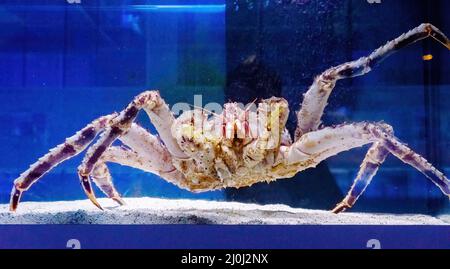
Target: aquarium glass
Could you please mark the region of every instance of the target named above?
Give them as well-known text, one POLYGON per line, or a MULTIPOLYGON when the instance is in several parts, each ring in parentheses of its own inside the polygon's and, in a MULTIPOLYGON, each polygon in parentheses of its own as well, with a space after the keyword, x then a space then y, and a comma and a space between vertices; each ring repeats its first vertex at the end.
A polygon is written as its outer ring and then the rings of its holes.
MULTIPOLYGON (((299 108, 302 97, 315 77, 328 68, 369 54, 381 45, 424 22, 431 22, 450 35, 449 0, 413 1, 408 0, 384 1, 347 0, 343 1, 283 0, 119 0, 5 1, 0 2, 0 203, 7 203, 14 179, 40 157, 97 117, 121 110, 141 91, 157 88, 169 104, 184 102, 193 104, 199 96, 203 105, 212 102, 242 101, 248 103, 257 98, 280 96, 288 100, 291 112, 287 127, 293 134, 296 124, 295 113, 299 108)), ((324 125, 333 125, 346 122, 383 121, 394 127, 395 135, 446 174, 450 176, 450 52, 437 42, 427 39, 398 51, 365 76, 338 81, 324 116, 324 125)), ((367 150, 368 146, 343 153, 328 159, 316 168, 305 171, 290 179, 281 179, 270 184, 260 183, 248 188, 222 190, 195 194, 177 187, 152 174, 116 164, 109 164, 117 189, 126 197, 157 197, 241 201, 260 204, 279 203, 294 207, 331 209, 349 189, 367 150)), ((390 155, 353 210, 359 211, 438 214, 449 210, 449 200, 421 173, 390 155)), ((23 201, 50 201, 86 199, 79 183, 77 169, 84 156, 80 154, 56 167, 24 194, 23 201)), ((154 129, 145 113, 140 113, 138 122, 155 134, 154 129)), ((98 197, 104 195, 96 188, 98 197)))

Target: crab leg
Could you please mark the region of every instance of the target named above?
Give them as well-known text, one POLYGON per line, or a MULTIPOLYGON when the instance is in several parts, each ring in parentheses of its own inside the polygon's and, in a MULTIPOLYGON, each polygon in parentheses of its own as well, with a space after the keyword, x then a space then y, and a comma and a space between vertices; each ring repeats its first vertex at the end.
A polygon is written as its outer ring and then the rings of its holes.
POLYGON ((136 123, 132 123, 130 130, 122 136, 118 138, 126 147, 109 147, 102 156, 100 160, 93 169, 91 177, 96 185, 110 198, 122 205, 125 204, 114 186, 110 173, 105 163, 112 162, 132 167, 158 175, 175 184, 180 185, 184 178, 182 174, 178 172, 172 164, 172 157, 166 147, 162 145, 157 137, 149 133, 143 128, 136 123))
POLYGON ((184 176, 172 165, 171 156, 167 149, 161 144, 157 138, 149 133, 143 128, 133 122, 131 129, 123 136, 119 138, 127 147, 120 147, 112 146, 107 149, 102 156, 100 161, 96 165, 91 173, 91 177, 96 185, 110 198, 116 201, 121 205, 125 204, 114 186, 110 173, 105 162, 111 162, 135 168, 158 175, 170 182, 183 188, 184 176))
POLYGON ((117 114, 106 115, 93 121, 74 135, 66 139, 65 142, 50 150, 51 151, 42 157, 35 163, 31 165, 29 169, 22 173, 14 182, 14 186, 12 190, 10 201, 10 210, 15 211, 19 203, 22 193, 30 188, 32 184, 33 184, 46 173, 62 162, 80 153, 92 142, 99 132, 101 132, 117 114))
POLYGON ((107 166, 104 162, 99 162, 94 168, 91 175, 93 181, 107 196, 115 201, 119 204, 121 205, 125 205, 125 203, 121 197, 119 193, 114 186, 111 175, 107 166))
MULTIPOLYGON (((102 161, 116 163, 138 169, 155 174, 178 186, 183 187, 183 183, 184 177, 182 173, 181 173, 173 167, 169 170, 165 170, 168 166, 165 164, 164 166, 160 166, 155 162, 148 158, 133 150, 120 147, 109 147, 102 157, 102 161)), ((164 156, 161 156, 156 153, 154 155, 155 158, 164 158, 164 156)))
POLYGON ((105 130, 97 142, 89 148, 81 164, 78 169, 78 173, 81 184, 87 196, 98 208, 103 209, 97 201, 92 189, 90 178, 90 175, 96 165, 107 148, 111 146, 114 141, 120 136, 127 132, 138 113, 145 105, 152 109, 158 105, 160 100, 159 94, 155 91, 146 91, 137 96, 110 124, 105 130))
POLYGON ((126 147, 109 147, 102 156, 101 159, 93 169, 91 176, 95 184, 110 198, 114 200, 121 205, 125 204, 114 186, 109 170, 105 162, 113 162, 129 166, 153 173, 158 174, 175 170, 171 161, 171 156, 167 149, 161 144, 157 137, 149 133, 143 128, 136 123, 132 123, 131 128, 122 136, 118 138, 126 147))
POLYGON ((143 108, 149 117, 152 124, 158 132, 159 136, 169 152, 172 156, 183 159, 188 157, 181 149, 178 143, 171 133, 171 129, 174 122, 175 118, 169 107, 159 95, 159 94, 156 95, 158 105, 152 108, 151 106, 144 106, 143 108))
MULTIPOLYGON (((375 142, 368 151, 360 167, 360 169, 354 182, 346 196, 332 211, 334 213, 339 213, 346 210, 347 208, 351 208, 362 194, 370 183, 373 178, 376 174, 379 168, 388 156, 389 152, 383 145, 384 144, 380 142, 375 142)), ((388 124, 383 124, 384 131, 385 131, 391 136, 393 136, 393 129, 388 124)))
POLYGON ((377 172, 380 166, 385 160, 389 153, 387 149, 383 147, 381 143, 377 142, 370 148, 365 157, 356 178, 355 178, 354 182, 345 198, 331 211, 334 213, 339 213, 347 209, 352 207, 365 190, 377 172))
POLYGON ((83 189, 88 197, 98 208, 103 209, 97 201, 93 192, 90 179, 90 175, 95 165, 99 162, 102 155, 112 144, 115 140, 129 131, 135 118, 140 110, 144 109, 149 115, 152 122, 163 137, 163 141, 166 145, 168 150, 172 150, 175 157, 182 158, 186 156, 181 150, 175 140, 170 134, 171 120, 163 121, 164 117, 169 117, 170 111, 162 99, 157 91, 146 91, 137 96, 111 123, 111 125, 107 128, 97 142, 89 148, 82 163, 78 169, 78 173, 83 189))
POLYGON ((368 154, 354 183, 350 193, 344 201, 335 208, 334 212, 339 212, 351 207, 359 196, 363 193, 379 166, 385 158, 386 150, 404 162, 410 165, 420 171, 441 189, 444 194, 450 197, 450 182, 448 178, 429 163, 429 162, 402 143, 392 135, 392 127, 386 124, 378 123, 364 123, 347 124, 334 127, 330 127, 317 131, 308 133, 304 135, 288 149, 285 159, 286 164, 297 164, 308 163, 309 167, 315 166, 322 161, 341 152, 345 151, 368 144, 374 144, 368 154), (308 161, 313 159, 313 163, 308 161))
POLYGON ((175 168, 172 163, 172 156, 166 146, 162 145, 160 140, 155 136, 146 131, 144 128, 135 123, 133 123, 130 129, 126 134, 118 139, 127 146, 131 148, 131 150, 137 153, 142 164, 142 170, 157 174, 159 174, 170 171, 173 171, 175 168))
POLYGON ((351 62, 345 63, 327 70, 316 78, 304 96, 301 108, 297 113, 297 128, 295 134, 295 141, 303 134, 317 130, 321 122, 321 118, 329 97, 337 81, 341 79, 355 77, 363 75, 369 72, 372 68, 376 66, 389 56, 400 49, 418 41, 431 37, 442 44, 450 50, 450 40, 437 28, 430 24, 423 24, 408 32, 382 46, 367 56, 351 62))
MULTIPOLYGON (((17 207, 23 192, 29 189, 29 187, 47 172, 63 161, 76 155, 83 151, 94 139, 99 132, 104 131, 100 138, 88 151, 79 168, 78 172, 82 186, 90 200, 101 209, 101 207, 96 200, 92 190, 91 182, 89 178, 91 172, 94 172, 94 178, 102 190, 112 197, 117 195, 110 179, 109 172, 101 163, 100 158, 107 148, 119 137, 125 134, 131 127, 132 123, 140 109, 144 109, 149 115, 157 130, 161 132, 162 139, 170 153, 179 158, 184 158, 186 157, 170 133, 170 129, 174 119, 168 107, 159 95, 158 91, 147 91, 137 96, 120 114, 115 113, 95 120, 70 138, 66 139, 65 143, 58 146, 41 158, 26 171, 15 180, 13 189, 11 195, 10 208, 13 212, 17 207), (106 186, 113 187, 109 190, 105 190, 106 186)), ((171 173, 173 172, 162 171, 162 173, 171 173)))

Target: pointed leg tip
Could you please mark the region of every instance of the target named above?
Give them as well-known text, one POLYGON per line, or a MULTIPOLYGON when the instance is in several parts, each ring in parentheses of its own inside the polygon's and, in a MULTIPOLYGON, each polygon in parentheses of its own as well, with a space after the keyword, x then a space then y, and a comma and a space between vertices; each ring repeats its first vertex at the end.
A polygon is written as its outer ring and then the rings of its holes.
POLYGON ((331 213, 336 214, 338 214, 342 212, 343 211, 345 211, 343 209, 339 207, 335 207, 332 211, 331 209, 331 213))
POLYGON ((350 208, 347 204, 343 203, 339 203, 333 210, 331 210, 332 213, 337 214, 341 213, 345 211, 350 208))
POLYGON ((99 209, 103 211, 104 211, 103 207, 96 201, 91 200, 94 205, 99 209))
POLYGON ((17 208, 20 201, 21 196, 23 191, 18 189, 16 186, 14 186, 11 193, 10 204, 10 210, 11 212, 15 212, 17 208))
POLYGON ((125 206, 126 204, 126 203, 121 197, 118 196, 114 197, 111 198, 121 206, 125 206))
POLYGON ((12 212, 16 212, 17 207, 17 203, 15 203, 12 201, 10 202, 9 211, 12 212))
POLYGON ((98 208, 103 211, 104 210, 103 208, 97 200, 93 193, 86 192, 87 195, 90 201, 98 208))
POLYGON ((352 208, 352 207, 355 203, 358 197, 356 197, 352 195, 347 195, 342 201, 335 206, 335 207, 331 212, 335 214, 338 214, 343 212, 347 210, 348 209, 352 208))
POLYGON ((98 202, 93 192, 91 185, 91 183, 88 176, 80 175, 80 179, 82 187, 90 201, 98 208, 101 210, 104 210, 100 204, 98 202))
POLYGON ((104 211, 103 207, 99 204, 95 197, 91 197, 93 198, 90 197, 90 199, 93 204, 99 209, 103 211, 104 211))
POLYGON ((15 211, 16 213, 17 206, 15 206, 11 204, 9 210, 9 211, 14 213, 15 211))

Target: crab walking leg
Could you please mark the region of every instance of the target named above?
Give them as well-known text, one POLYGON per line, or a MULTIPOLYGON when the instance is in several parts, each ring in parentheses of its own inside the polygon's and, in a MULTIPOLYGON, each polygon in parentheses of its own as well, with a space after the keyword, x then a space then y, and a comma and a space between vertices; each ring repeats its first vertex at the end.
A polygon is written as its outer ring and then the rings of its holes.
MULTIPOLYGON (((176 184, 183 179, 182 173, 177 172, 173 166, 170 170, 164 170, 165 167, 157 165, 157 162, 153 162, 153 159, 148 159, 147 157, 140 154, 131 149, 123 147, 118 147, 110 146, 102 156, 101 161, 98 162, 91 173, 91 177, 94 183, 109 197, 121 205, 125 205, 125 201, 121 197, 115 187, 109 170, 105 162, 113 162, 156 174, 176 184)), ((156 151, 153 158, 164 158, 164 156, 159 156, 156 151)), ((147 150, 151 150, 151 148, 146 148, 147 150)))
POLYGON ((172 156, 166 146, 161 144, 160 140, 155 136, 146 131, 144 128, 135 123, 133 123, 129 131, 118 139, 127 146, 140 157, 135 159, 141 163, 141 170, 147 171, 158 175, 175 170, 175 168, 172 163, 172 156))
POLYGON ((133 122, 136 117, 138 112, 142 109, 146 111, 153 111, 157 114, 162 106, 166 106, 162 99, 157 91, 146 91, 137 96, 111 123, 96 143, 88 149, 86 155, 78 169, 78 173, 83 189, 90 200, 100 209, 103 209, 97 201, 93 192, 90 177, 91 172, 107 148, 110 147, 115 140, 126 133, 131 127, 133 122))
POLYGON ((122 136, 118 138, 126 147, 109 147, 102 156, 101 159, 94 168, 91 177, 96 185, 110 198, 116 201, 121 205, 125 204, 120 195, 114 186, 110 173, 105 162, 113 162, 132 167, 164 177, 168 181, 178 185, 184 178, 181 173, 176 174, 176 170, 172 163, 172 157, 166 147, 160 143, 158 138, 147 131, 136 123, 132 123, 130 130, 122 136))
MULTIPOLYGON (((426 160, 405 145, 400 142, 391 133, 392 129, 389 125, 380 123, 364 123, 348 124, 325 128, 321 130, 308 133, 304 135, 296 142, 284 153, 285 159, 285 163, 289 165, 298 165, 302 169, 314 166, 324 160, 341 152, 368 144, 379 143, 382 147, 401 160, 420 171, 441 189, 444 194, 450 197, 450 182, 448 178, 434 167, 426 160)), ((361 172, 369 175, 365 179, 361 178, 362 182, 358 182, 357 185, 361 184, 366 186, 371 182, 364 183, 374 171, 376 167, 368 168, 363 167, 361 172)), ((379 156, 373 161, 380 161, 385 153, 381 152, 381 156, 379 156)), ((355 194, 361 195, 365 188, 357 190, 355 194)), ((368 158, 374 157, 374 154, 370 154, 368 158)), ((367 163, 365 167, 371 166, 367 163)))
MULTIPOLYGON (((390 152, 385 148, 381 142, 375 142, 368 151, 360 167, 360 169, 354 182, 346 196, 332 211, 334 213, 339 213, 346 210, 346 209, 351 208, 366 189, 377 172, 382 163, 384 162, 390 152)), ((393 136, 393 130, 391 126, 384 124, 383 127, 386 132, 391 136, 393 136)))
POLYGON ((158 94, 158 105, 153 108, 147 106, 143 108, 149 117, 151 122, 157 131, 161 139, 172 156, 183 159, 188 157, 181 149, 178 143, 172 134, 171 129, 175 120, 175 118, 169 107, 158 94))
POLYGON ((118 192, 114 186, 110 172, 107 166, 104 162, 98 162, 94 168, 91 175, 93 181, 107 196, 115 201, 119 204, 121 205, 125 205, 125 203, 118 192))
MULTIPOLYGON (((160 165, 160 162, 154 160, 163 159, 166 157, 159 154, 157 149, 155 150, 152 158, 148 158, 148 157, 131 149, 123 147, 112 146, 107 149, 102 156, 101 161, 98 162, 91 175, 94 182, 108 197, 116 201, 121 205, 125 204, 113 184, 111 176, 105 162, 116 163, 138 169, 158 175, 170 182, 174 184, 182 187, 183 185, 184 176, 170 164, 164 164, 160 165)), ((151 151, 155 148, 149 148, 145 149, 151 151)), ((167 151, 163 154, 169 154, 167 151)))
POLYGON ((354 182, 345 198, 331 211, 334 213, 339 213, 344 211, 347 209, 352 207, 365 190, 377 172, 380 166, 385 160, 389 153, 389 152, 381 143, 377 142, 370 148, 361 166, 356 178, 355 178, 354 182))
POLYGON ((117 114, 106 115, 93 121, 74 135, 66 139, 65 142, 52 149, 35 163, 31 165, 29 169, 22 173, 14 182, 14 186, 12 190, 10 201, 10 210, 15 211, 20 201, 22 193, 27 190, 46 173, 62 162, 80 153, 92 142, 99 132, 101 132, 117 114))
POLYGON ((297 113, 297 128, 295 134, 296 141, 302 134, 317 130, 321 122, 321 118, 329 97, 337 81, 341 79, 355 77, 363 75, 367 73, 389 56, 398 50, 418 41, 431 37, 450 49, 450 40, 437 28, 430 24, 423 24, 408 32, 382 46, 367 56, 351 62, 345 63, 327 70, 316 78, 308 90, 304 95, 303 101, 300 109, 297 113))
POLYGON ((102 157, 103 162, 109 162, 116 163, 127 166, 142 170, 147 172, 155 174, 178 186, 183 187, 183 182, 185 178, 182 173, 177 170, 173 166, 166 170, 170 166, 166 164, 162 166, 157 165, 159 163, 152 160, 162 157, 155 153, 153 159, 148 159, 148 158, 133 150, 121 147, 109 147, 102 157))

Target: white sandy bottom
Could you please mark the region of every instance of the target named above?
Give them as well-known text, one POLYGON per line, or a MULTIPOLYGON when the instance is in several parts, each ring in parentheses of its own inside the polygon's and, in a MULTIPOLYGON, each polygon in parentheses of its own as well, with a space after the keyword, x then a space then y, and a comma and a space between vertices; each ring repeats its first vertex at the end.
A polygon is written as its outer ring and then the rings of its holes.
POLYGON ((405 215, 360 213, 348 212, 336 215, 328 211, 301 209, 295 209, 285 205, 261 205, 232 202, 224 202, 197 200, 176 200, 153 198, 126 198, 127 205, 119 207, 109 199, 98 199, 105 211, 98 210, 89 200, 49 202, 22 202, 15 213, 9 212, 8 205, 4 204, 0 205, 0 224, 316 224, 337 224, 402 225, 450 225, 450 214, 442 215, 438 217, 410 214, 405 215))

